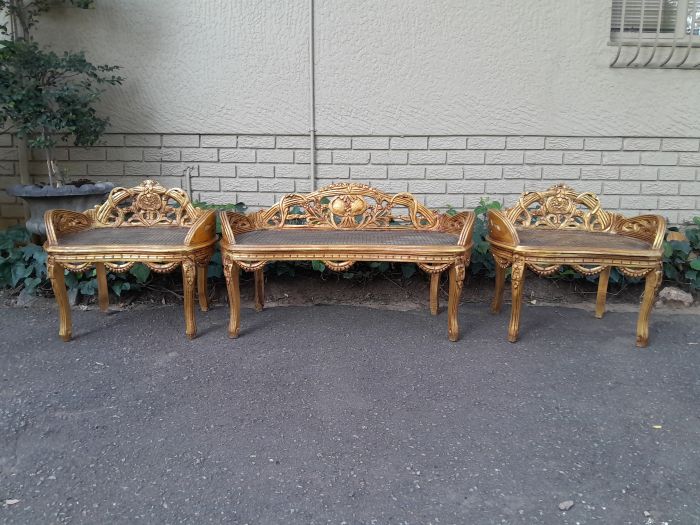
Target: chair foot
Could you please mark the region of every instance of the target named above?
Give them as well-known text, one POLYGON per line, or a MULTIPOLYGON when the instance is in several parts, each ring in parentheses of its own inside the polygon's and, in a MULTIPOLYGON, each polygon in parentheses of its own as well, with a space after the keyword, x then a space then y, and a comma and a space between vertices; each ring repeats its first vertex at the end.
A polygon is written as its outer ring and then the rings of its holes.
POLYGON ((71 341, 72 338, 72 334, 70 333, 66 333, 68 334, 60 334, 60 338, 61 338, 63 342, 67 342, 71 341))
POLYGON ((239 333, 238 331, 234 332, 229 331, 228 334, 229 338, 233 339, 237 339, 239 337, 239 333))
POLYGON ((192 334, 188 334, 190 333, 186 334, 187 338, 190 340, 192 340, 196 338, 196 333, 192 334))
POLYGON ((644 348, 648 346, 648 338, 643 339, 639 337, 637 337, 636 343, 636 347, 640 348, 644 348))

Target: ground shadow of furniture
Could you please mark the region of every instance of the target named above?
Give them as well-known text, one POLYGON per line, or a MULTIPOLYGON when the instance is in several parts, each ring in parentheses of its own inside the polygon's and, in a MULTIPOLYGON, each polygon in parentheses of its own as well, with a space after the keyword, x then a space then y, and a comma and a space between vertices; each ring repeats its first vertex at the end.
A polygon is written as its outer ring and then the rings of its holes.
POLYGON ((647 346, 649 317, 657 290, 662 278, 662 246, 666 225, 664 218, 654 215, 646 215, 629 218, 602 209, 598 197, 591 193, 578 193, 564 185, 556 185, 545 191, 524 193, 514 207, 502 211, 490 210, 488 215, 489 225, 488 238, 496 264, 496 290, 491 309, 495 314, 501 309, 506 269, 511 266, 512 305, 508 336, 509 341, 514 342, 518 340, 524 275, 525 267, 542 276, 553 275, 563 265, 569 265, 576 271, 585 275, 600 274, 596 306, 596 317, 601 318, 604 314, 607 288, 611 267, 615 267, 626 276, 646 279, 644 293, 637 324, 637 347, 647 346))
POLYGON ((59 307, 60 323, 59 334, 64 341, 70 340, 72 335, 70 307, 64 280, 64 269, 80 273, 93 265, 96 269, 100 310, 106 311, 108 307, 108 291, 106 271, 125 272, 137 263, 143 263, 156 272, 164 273, 182 267, 186 334, 190 339, 196 336, 195 305, 195 279, 197 283, 200 307, 205 312, 208 308, 206 286, 207 269, 217 239, 215 231, 215 213, 193 207, 187 194, 181 189, 166 189, 155 181, 147 180, 133 188, 113 188, 105 203, 83 213, 65 210, 50 210, 45 213, 47 240, 44 247, 48 255, 48 272, 59 307))
POLYGON ((358 261, 412 262, 431 275, 430 298, 432 314, 438 313, 438 288, 440 273, 449 270, 448 333, 451 341, 458 340, 457 310, 465 273, 471 255, 474 212, 464 212, 451 216, 429 210, 408 193, 389 195, 364 184, 336 183, 306 195, 290 194, 269 209, 245 215, 233 212, 221 212, 222 234, 221 250, 230 304, 229 337, 238 337, 240 324, 239 268, 255 272, 255 303, 258 310, 263 308, 263 268, 269 261, 320 260, 332 271, 345 271, 358 261))

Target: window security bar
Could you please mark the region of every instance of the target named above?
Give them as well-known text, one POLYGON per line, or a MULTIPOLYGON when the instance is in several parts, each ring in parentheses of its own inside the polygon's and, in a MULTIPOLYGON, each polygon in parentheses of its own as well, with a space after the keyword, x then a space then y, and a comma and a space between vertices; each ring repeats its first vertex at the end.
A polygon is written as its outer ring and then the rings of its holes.
POLYGON ((616 54, 609 67, 616 68, 700 69, 700 0, 612 0, 611 32, 611 44, 617 46, 616 54))

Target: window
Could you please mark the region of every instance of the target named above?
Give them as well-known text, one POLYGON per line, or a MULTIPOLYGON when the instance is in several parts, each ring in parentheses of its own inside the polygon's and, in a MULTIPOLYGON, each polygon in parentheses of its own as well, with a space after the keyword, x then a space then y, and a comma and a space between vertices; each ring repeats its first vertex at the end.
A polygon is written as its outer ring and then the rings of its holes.
POLYGON ((612 0, 611 39, 615 42, 627 40, 649 39, 656 39, 658 34, 659 40, 686 39, 692 36, 697 37, 700 33, 700 0, 612 0))
POLYGON ((612 44, 618 47, 616 55, 610 67, 634 67, 700 69, 700 64, 697 60, 700 50, 700 0, 612 0, 611 25, 610 39, 612 44))

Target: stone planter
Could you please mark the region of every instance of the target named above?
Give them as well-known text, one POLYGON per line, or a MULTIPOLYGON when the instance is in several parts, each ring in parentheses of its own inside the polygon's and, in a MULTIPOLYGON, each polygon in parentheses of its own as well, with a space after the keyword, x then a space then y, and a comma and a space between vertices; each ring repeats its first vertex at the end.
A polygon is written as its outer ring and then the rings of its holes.
POLYGON ((5 191, 12 196, 21 198, 29 205, 30 217, 26 223, 26 230, 45 237, 46 233, 43 216, 48 209, 64 209, 82 212, 104 202, 106 196, 115 185, 106 181, 102 183, 86 184, 79 186, 66 185, 56 188, 48 186, 42 187, 34 185, 17 185, 9 188, 5 191))

